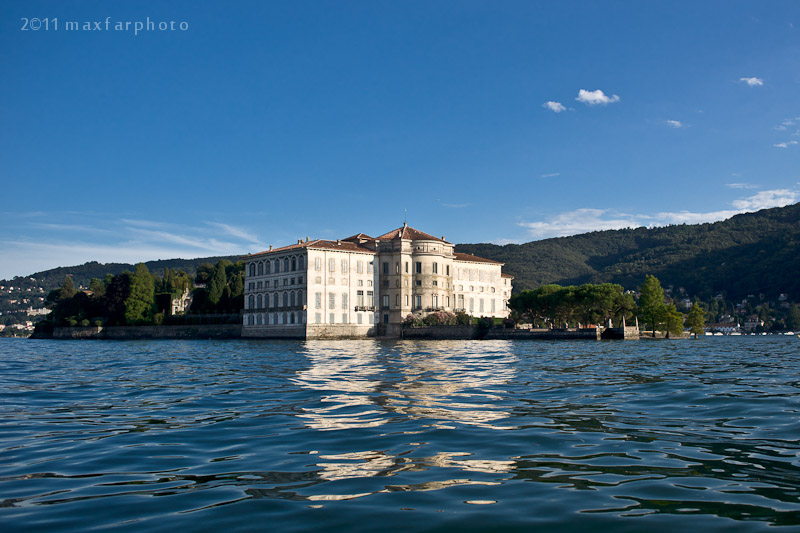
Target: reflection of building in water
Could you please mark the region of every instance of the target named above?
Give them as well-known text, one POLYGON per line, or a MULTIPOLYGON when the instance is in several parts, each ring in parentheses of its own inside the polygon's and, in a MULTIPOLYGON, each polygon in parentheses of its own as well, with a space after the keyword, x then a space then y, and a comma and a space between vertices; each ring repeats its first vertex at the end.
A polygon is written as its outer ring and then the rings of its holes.
POLYGON ((310 342, 306 345, 306 354, 311 364, 307 369, 297 372, 293 381, 306 388, 320 391, 324 393, 318 405, 303 408, 303 414, 297 415, 306 420, 310 427, 322 430, 348 429, 379 426, 386 423, 385 411, 379 409, 371 397, 380 383, 379 378, 385 369, 376 361, 374 346, 370 343, 340 344, 342 343, 310 342))
MULTIPOLYGON (((511 429, 511 427, 496 425, 497 421, 508 416, 508 412, 499 404, 508 396, 503 387, 516 373, 516 356, 506 351, 492 354, 492 346, 485 342, 481 346, 486 349, 480 354, 464 353, 463 346, 458 350, 448 350, 448 345, 440 342, 435 345, 439 351, 426 353, 412 349, 404 357, 403 364, 399 365, 406 379, 395 384, 395 392, 390 394, 386 402, 390 410, 416 418, 430 418, 439 420, 443 423, 455 422, 496 429, 511 429)), ((426 343, 425 349, 433 345, 426 343)))

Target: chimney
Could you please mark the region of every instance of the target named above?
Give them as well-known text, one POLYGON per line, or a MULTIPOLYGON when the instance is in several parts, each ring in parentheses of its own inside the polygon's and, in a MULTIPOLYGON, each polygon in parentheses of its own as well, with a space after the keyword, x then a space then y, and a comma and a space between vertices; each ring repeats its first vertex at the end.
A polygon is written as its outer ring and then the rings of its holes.
POLYGON ((271 244, 269 247, 270 252, 271 251, 273 247, 271 244))
POLYGON ((309 238, 307 235, 305 238, 305 242, 309 242, 309 238))
POLYGON ((339 245, 341 245, 341 240, 339 239, 337 239, 337 245, 341 246, 339 245))
POLYGON ((444 241, 446 241, 445 236, 443 236, 440 238, 444 241))

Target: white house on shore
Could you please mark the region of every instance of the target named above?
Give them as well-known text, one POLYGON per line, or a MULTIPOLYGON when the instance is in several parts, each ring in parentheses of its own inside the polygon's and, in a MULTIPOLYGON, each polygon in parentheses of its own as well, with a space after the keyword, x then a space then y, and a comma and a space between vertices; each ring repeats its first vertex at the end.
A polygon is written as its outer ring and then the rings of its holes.
POLYGON ((296 244, 249 255, 246 259, 245 300, 243 331, 244 337, 331 338, 355 338, 376 335, 398 336, 403 318, 412 313, 425 314, 437 311, 463 311, 474 316, 507 318, 512 276, 502 273, 502 263, 454 251, 454 245, 445 240, 404 225, 399 228, 374 238, 362 233, 341 240, 299 240, 296 244))

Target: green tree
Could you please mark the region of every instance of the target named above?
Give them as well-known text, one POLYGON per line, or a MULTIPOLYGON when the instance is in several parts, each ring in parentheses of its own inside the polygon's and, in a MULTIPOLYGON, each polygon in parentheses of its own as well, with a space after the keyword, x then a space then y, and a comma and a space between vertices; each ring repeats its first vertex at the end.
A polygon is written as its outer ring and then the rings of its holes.
POLYGON ((59 296, 59 300, 63 300, 71 298, 76 294, 76 290, 71 276, 67 275, 64 280, 60 288, 59 296))
POLYGON ((690 331, 690 333, 695 335, 695 338, 704 333, 705 321, 705 311, 699 302, 695 301, 688 314, 685 325, 690 331))
POLYGON ((226 265, 221 261, 216 264, 213 276, 210 281, 208 287, 208 303, 210 304, 212 312, 219 312, 219 305, 223 297, 227 283, 226 272, 226 265))
POLYGON ((666 331, 666 336, 668 339, 672 335, 680 335, 683 333, 684 315, 677 310, 676 306, 672 302, 665 307, 663 314, 663 320, 666 331))
POLYGON ((646 323, 651 324, 652 336, 655 337, 655 332, 657 325, 663 321, 666 308, 664 301, 664 296, 663 289, 659 281, 655 276, 647 275, 645 281, 640 287, 639 307, 641 315, 646 323))
POLYGON ((101 298, 105 295, 106 285, 103 281, 98 278, 91 278, 89 285, 89 289, 92 293, 95 298, 101 298))
POLYGON ((786 327, 796 332, 800 327, 800 309, 796 303, 793 303, 790 307, 787 313, 786 322, 786 327))
POLYGON ((131 278, 130 293, 128 297, 125 301, 125 322, 130 325, 139 324, 147 324, 151 323, 154 312, 154 281, 149 271, 144 263, 138 263, 131 278))

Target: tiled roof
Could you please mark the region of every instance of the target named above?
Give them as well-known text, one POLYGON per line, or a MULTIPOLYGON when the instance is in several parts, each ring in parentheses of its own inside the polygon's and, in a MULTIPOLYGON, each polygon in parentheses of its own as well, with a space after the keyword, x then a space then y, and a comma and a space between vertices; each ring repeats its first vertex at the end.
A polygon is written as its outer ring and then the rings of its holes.
POLYGON ((470 254, 456 252, 454 253, 455 261, 459 261, 478 262, 496 264, 501 265, 505 263, 475 256, 470 254))
POLYGON ((376 238, 378 240, 392 240, 396 239, 417 240, 430 240, 442 242, 448 242, 443 239, 434 236, 411 227, 405 225, 401 227, 391 231, 376 238))
POLYGON ((376 252, 355 242, 345 240, 335 241, 317 239, 282 247, 251 254, 247 257, 259 256, 279 252, 284 252, 309 248, 316 249, 323 249, 343 251, 359 252, 375 254, 376 252))
POLYGON ((513 279, 514 277, 515 276, 506 273, 502 273, 500 277, 507 278, 513 279))

